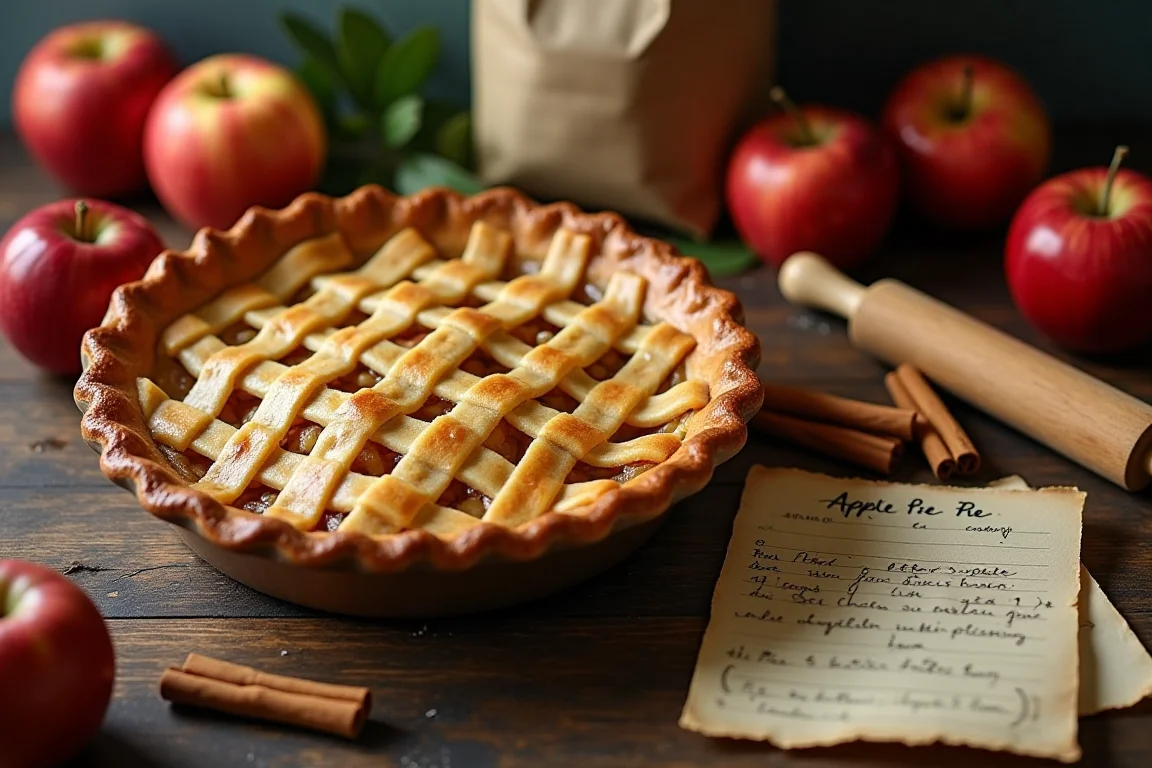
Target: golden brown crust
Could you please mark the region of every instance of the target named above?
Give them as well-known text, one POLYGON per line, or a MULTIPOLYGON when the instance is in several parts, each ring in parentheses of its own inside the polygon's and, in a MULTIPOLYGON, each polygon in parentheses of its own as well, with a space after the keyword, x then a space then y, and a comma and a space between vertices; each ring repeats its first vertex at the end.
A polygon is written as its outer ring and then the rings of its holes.
POLYGON ((600 540, 617 526, 634 524, 657 517, 675 501, 703 488, 716 465, 733 456, 746 442, 746 423, 761 405, 761 389, 754 370, 759 358, 759 341, 741 325, 742 311, 736 296, 711 286, 705 268, 697 261, 676 255, 670 245, 635 234, 618 214, 587 214, 566 203, 539 206, 512 189, 494 189, 469 198, 443 188, 399 198, 374 185, 337 200, 309 192, 279 212, 253 207, 229 232, 201 229, 188 250, 162 252, 141 281, 121 286, 114 294, 102 326, 86 333, 82 349, 85 371, 74 389, 85 441, 101 452, 101 468, 108 478, 135 491, 142 506, 162 519, 189 527, 214 544, 236 551, 260 552, 305 565, 348 565, 371 571, 394 571, 424 561, 439 569, 465 569, 487 555, 519 560, 536 558, 555 545, 576 545, 600 540), (589 281, 602 287, 613 272, 625 269, 643 276, 649 283, 644 315, 671 323, 698 340, 688 360, 690 376, 708 381, 712 400, 691 421, 684 442, 670 459, 602 496, 580 515, 549 512, 516 529, 485 522, 449 539, 418 529, 376 538, 353 532, 305 533, 280 520, 228 507, 191 487, 180 478, 153 442, 138 401, 136 379, 151 374, 159 333, 176 318, 202 304, 225 287, 253 279, 294 244, 339 229, 358 256, 370 253, 386 238, 410 225, 443 252, 460 252, 473 222, 482 218, 513 233, 516 252, 528 259, 542 259, 554 232, 562 226, 591 236, 594 257, 588 269, 589 281))

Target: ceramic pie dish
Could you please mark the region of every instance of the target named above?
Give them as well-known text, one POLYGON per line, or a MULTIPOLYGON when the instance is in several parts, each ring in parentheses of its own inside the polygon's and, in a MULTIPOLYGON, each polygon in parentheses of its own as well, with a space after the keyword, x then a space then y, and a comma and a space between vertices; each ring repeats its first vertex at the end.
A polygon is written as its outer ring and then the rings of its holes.
POLYGON ((509 189, 492 190, 470 198, 440 189, 405 198, 368 186, 342 199, 306 194, 282 211, 252 209, 229 231, 202 230, 187 251, 161 253, 142 280, 118 288, 101 327, 88 331, 82 348, 85 372, 74 389, 85 440, 98 451, 104 475, 133 491, 146 510, 178 527, 187 545, 223 572, 261 591, 308 606, 361 615, 433 615, 483 610, 537 597, 596 573, 624 557, 650 534, 673 502, 704 487, 719 464, 743 447, 747 421, 760 405, 757 339, 742 326, 736 297, 710 285, 702 265, 634 232, 614 213, 585 214, 569 204, 538 205, 509 189))

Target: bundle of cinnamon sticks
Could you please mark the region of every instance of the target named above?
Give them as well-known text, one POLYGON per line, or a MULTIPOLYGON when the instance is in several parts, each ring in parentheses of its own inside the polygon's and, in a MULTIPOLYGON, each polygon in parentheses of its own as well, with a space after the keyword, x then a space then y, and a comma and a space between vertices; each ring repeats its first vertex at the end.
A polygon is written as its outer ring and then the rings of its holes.
POLYGON ((917 442, 937 478, 943 480, 955 474, 973 474, 980 468, 980 457, 970 439, 919 371, 910 365, 902 365, 886 376, 885 383, 896 407, 858 401, 810 389, 764 384, 764 407, 752 420, 752 425, 763 432, 842 460, 862 466, 884 475, 890 474, 902 455, 906 442, 917 442))
POLYGON ((359 735, 368 717, 371 706, 371 693, 368 688, 329 684, 261 672, 255 669, 191 653, 181 667, 165 669, 160 681, 160 697, 177 704, 205 708, 240 716, 277 722, 353 738, 359 735))

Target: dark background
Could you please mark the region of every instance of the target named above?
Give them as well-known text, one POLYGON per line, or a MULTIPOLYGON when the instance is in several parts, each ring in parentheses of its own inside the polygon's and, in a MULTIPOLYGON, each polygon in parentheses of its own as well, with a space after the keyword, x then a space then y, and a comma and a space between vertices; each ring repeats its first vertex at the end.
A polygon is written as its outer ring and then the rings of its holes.
MULTIPOLYGON (((889 88, 901 74, 922 60, 945 53, 968 51, 992 55, 1018 68, 1034 85, 1058 122, 1103 121, 1152 122, 1152 4, 1131 0, 1091 3, 1080 0, 953 0, 946 2, 906 0, 780 0, 779 69, 782 83, 801 101, 827 101, 876 115, 889 88)), ((0 126, 8 122, 11 83, 22 57, 37 40, 54 27, 84 19, 125 18, 158 30, 185 64, 216 52, 245 50, 290 64, 297 59, 275 20, 279 10, 293 7, 330 27, 342 3, 337 0, 0 0, 0 126)), ((469 97, 469 0, 361 0, 353 4, 375 13, 397 35, 419 24, 434 23, 444 35, 444 55, 433 84, 433 94, 465 103, 469 97)))

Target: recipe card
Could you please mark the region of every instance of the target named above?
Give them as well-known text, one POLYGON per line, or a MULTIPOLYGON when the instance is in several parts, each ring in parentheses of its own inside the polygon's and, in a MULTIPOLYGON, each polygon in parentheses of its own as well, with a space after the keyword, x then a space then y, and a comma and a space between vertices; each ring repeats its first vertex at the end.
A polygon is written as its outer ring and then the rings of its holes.
POLYGON ((1079 715, 1089 715, 1104 711, 1132 706, 1152 693, 1152 659, 1124 618, 1109 600, 1092 576, 1082 566, 1081 575, 1082 584, 1079 607, 1080 625, 1080 670, 1079 715))
MULTIPOLYGON (((1107 710, 1128 707, 1152 694, 1152 659, 1131 628, 1088 571, 1081 565, 1081 582, 1078 606, 1079 620, 1079 712, 1081 716, 1094 714, 1107 710)), ((1020 476, 1011 476, 989 483, 990 487, 1032 490, 1020 476)))
POLYGON ((922 744, 938 741, 1073 761, 1081 755, 1077 742, 1079 544, 1084 494, 1075 489, 1009 490, 905 485, 835 478, 796 470, 751 468, 680 725, 710 735, 766 740, 783 748, 836 744, 857 739, 922 744))

